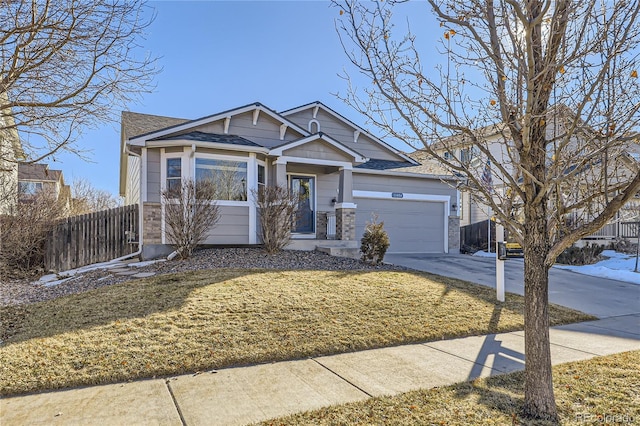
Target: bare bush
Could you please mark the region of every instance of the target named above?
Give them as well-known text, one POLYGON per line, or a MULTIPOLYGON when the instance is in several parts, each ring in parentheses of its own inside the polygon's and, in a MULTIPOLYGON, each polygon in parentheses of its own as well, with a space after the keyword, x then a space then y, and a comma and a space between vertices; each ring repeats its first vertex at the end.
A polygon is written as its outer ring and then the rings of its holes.
POLYGON ((14 211, 9 215, 0 216, 0 276, 4 278, 28 276, 44 270, 44 264, 45 244, 47 236, 53 229, 57 221, 64 216, 64 206, 46 193, 41 192, 16 205, 14 211))
POLYGON ((191 180, 187 180, 180 186, 162 191, 162 195, 167 238, 175 248, 180 258, 184 259, 190 257, 197 246, 205 240, 209 230, 215 226, 219 220, 219 205, 215 202, 216 196, 216 186, 211 180, 203 180, 195 182, 191 180))
POLYGON ((299 195, 290 191, 286 186, 263 186, 256 191, 254 189, 252 193, 259 211, 260 233, 265 251, 270 254, 276 253, 283 249, 289 242, 293 225, 297 219, 298 211, 299 195))

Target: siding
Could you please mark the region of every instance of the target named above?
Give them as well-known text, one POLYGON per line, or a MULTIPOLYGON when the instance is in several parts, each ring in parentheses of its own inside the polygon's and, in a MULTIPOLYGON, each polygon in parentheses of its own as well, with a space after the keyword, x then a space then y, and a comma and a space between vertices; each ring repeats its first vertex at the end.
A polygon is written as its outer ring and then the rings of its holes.
MULTIPOLYGON (((343 143, 346 146, 358 152, 364 156, 370 158, 389 160, 400 160, 401 158, 368 137, 361 133, 356 144, 353 142, 354 138, 354 129, 332 115, 324 111, 320 108, 315 119, 320 123, 320 131, 343 143)), ((312 115, 313 107, 286 117, 304 129, 308 129, 309 121, 313 119, 312 115)))
POLYGON ((161 164, 160 149, 148 149, 147 152, 147 202, 160 202, 161 198, 161 187, 160 183, 161 175, 161 164))
POLYGON ((353 177, 353 189, 358 190, 388 192, 398 192, 422 194, 441 195, 451 196, 452 202, 456 201, 456 189, 438 180, 434 179, 415 178, 395 176, 377 175, 355 172, 354 170, 353 177))
POLYGON ((282 155, 289 156, 316 159, 339 161, 352 161, 354 157, 351 157, 334 147, 324 142, 316 141, 292 148, 284 151, 282 155))
POLYGON ((209 232, 204 244, 214 244, 218 245, 231 244, 249 244, 249 207, 243 206, 219 206, 220 219, 217 225, 209 232))
MULTIPOLYGON (((270 148, 291 141, 301 138, 303 135, 290 128, 287 129, 284 140, 280 140, 280 125, 281 123, 261 112, 256 125, 253 125, 253 112, 248 112, 231 117, 228 134, 238 135, 256 143, 270 148)), ((215 122, 189 129, 189 131, 199 131, 209 133, 224 134, 224 118, 215 122)))
POLYGON ((328 212, 332 212, 335 210, 335 206, 331 202, 332 198, 338 198, 339 172, 329 174, 322 174, 317 176, 317 211, 328 212))
POLYGON ((127 161, 128 161, 127 172, 127 182, 125 198, 125 205, 137 204, 140 200, 140 158, 138 157, 129 155, 127 161))

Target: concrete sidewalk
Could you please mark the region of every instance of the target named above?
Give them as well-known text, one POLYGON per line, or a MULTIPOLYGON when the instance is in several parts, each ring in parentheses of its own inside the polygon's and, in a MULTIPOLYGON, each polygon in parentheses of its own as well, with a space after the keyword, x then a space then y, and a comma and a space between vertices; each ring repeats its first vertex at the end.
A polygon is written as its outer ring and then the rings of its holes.
MULTIPOLYGON (((520 370, 524 368, 524 332, 514 332, 379 349, 302 360, 220 370, 171 378, 83 388, 8 398, 0 400, 0 422, 1 426, 20 425, 120 425, 124 424, 187 425, 240 425, 331 405, 361 400, 374 396, 395 394, 412 390, 445 385, 520 370)), ((587 359, 592 357, 640 349, 640 313, 551 328, 552 360, 555 364, 587 359)))

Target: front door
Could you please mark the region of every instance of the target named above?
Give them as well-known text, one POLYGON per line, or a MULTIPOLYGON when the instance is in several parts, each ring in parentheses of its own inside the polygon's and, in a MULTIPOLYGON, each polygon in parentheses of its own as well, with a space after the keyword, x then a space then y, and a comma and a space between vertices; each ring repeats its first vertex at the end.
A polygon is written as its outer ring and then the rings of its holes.
POLYGON ((293 233, 315 233, 315 217, 314 213, 315 207, 315 178, 310 176, 291 176, 290 181, 290 188, 293 193, 298 195, 298 206, 297 219, 292 230, 293 233))

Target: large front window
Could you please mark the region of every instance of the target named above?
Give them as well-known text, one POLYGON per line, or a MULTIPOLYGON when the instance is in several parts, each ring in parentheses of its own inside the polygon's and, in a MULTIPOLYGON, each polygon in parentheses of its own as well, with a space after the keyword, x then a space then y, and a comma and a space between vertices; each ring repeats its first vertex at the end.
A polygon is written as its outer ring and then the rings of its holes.
POLYGON ((196 158, 196 165, 195 169, 197 181, 208 180, 212 181, 216 188, 216 199, 220 200, 243 201, 247 201, 247 162, 241 161, 234 161, 205 158, 196 158))

